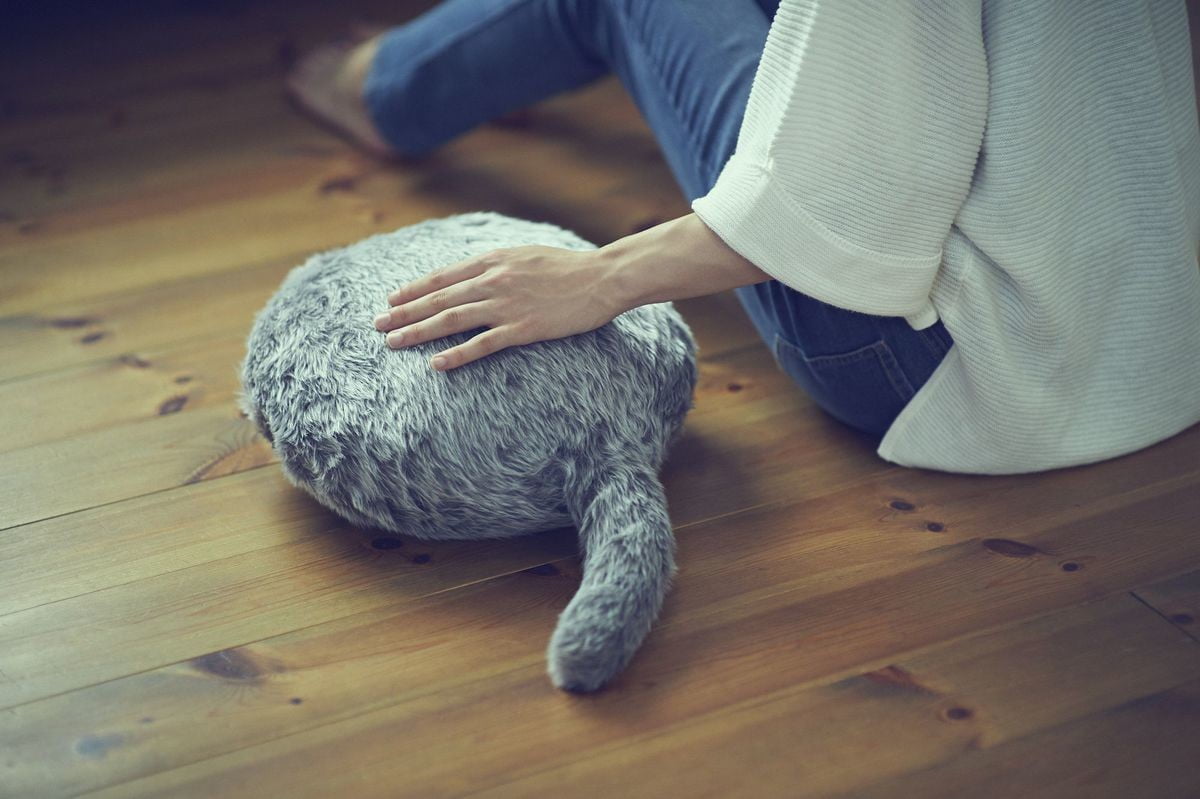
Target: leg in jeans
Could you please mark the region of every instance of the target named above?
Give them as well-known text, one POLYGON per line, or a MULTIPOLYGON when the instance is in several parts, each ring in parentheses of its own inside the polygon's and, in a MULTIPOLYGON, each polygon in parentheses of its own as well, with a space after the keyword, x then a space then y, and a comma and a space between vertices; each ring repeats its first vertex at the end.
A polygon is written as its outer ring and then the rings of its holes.
MULTIPOLYGON (((654 132, 668 164, 688 201, 708 193, 735 147, 740 124, 777 0, 653 0, 507 0, 492 5, 473 0, 450 0, 388 35, 368 78, 366 98, 379 127, 402 152, 423 152, 488 119, 615 71, 654 132)), ((952 343, 942 323, 914 332, 902 318, 874 316, 836 308, 772 280, 735 289, 735 293, 782 369, 829 414, 860 430, 879 436, 935 369, 952 343)))
POLYGON ((578 39, 578 7, 587 4, 587 0, 444 0, 423 14, 384 33, 365 81, 364 96, 369 114, 380 133, 401 155, 419 156, 487 121, 569 89, 580 87, 610 73, 609 66, 578 39))
MULTIPOLYGON (((598 50, 616 72, 650 124, 688 202, 708 192, 733 151, 754 76, 778 0, 713 3, 702 0, 661 0, 651 3, 634 0, 609 0, 598 4, 603 13, 591 29, 598 50)), ((941 322, 923 331, 913 331, 903 318, 874 316, 837 308, 804 295, 774 279, 734 290, 779 365, 820 407, 841 421, 873 435, 881 435, 940 363, 952 342, 941 322)))

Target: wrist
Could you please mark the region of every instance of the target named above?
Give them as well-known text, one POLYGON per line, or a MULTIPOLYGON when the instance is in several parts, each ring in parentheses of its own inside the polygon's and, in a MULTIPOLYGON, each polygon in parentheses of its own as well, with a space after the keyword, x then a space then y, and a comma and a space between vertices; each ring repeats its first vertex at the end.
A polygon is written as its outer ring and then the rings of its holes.
POLYGON ((651 301, 647 299, 642 260, 645 253, 639 242, 630 242, 639 233, 616 240, 595 250, 596 268, 602 271, 603 276, 601 281, 602 291, 617 315, 651 301))
POLYGON ((698 266, 694 224, 704 225, 694 214, 670 220, 616 240, 598 249, 598 255, 606 274, 610 295, 622 312, 641 305, 668 301, 704 292, 688 293, 695 276, 688 272, 698 266))
POLYGON ((693 212, 614 241, 595 251, 599 266, 605 273, 603 280, 608 295, 620 313, 640 305, 705 295, 770 279, 768 275, 732 249, 693 212))

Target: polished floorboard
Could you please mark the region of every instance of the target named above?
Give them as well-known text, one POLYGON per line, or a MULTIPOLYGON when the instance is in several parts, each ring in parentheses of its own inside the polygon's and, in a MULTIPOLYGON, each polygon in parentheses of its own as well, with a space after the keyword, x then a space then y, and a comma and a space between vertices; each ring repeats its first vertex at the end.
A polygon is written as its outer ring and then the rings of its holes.
POLYGON ((467 133, 421 161, 383 164, 364 156, 290 108, 279 87, 294 54, 341 31, 349 15, 397 24, 425 7, 414 3, 173 3, 139 15, 79 4, 81 17, 10 25, 0 68, 0 797, 532 797, 1198 797, 1200 784, 1200 427, 1136 454, 1090 466, 1017 477, 959 476, 895 467, 877 458, 870 441, 825 416, 783 375, 730 292, 676 303, 701 343, 696 406, 662 474, 678 539, 680 572, 659 623, 627 671, 604 692, 582 697, 555 691, 544 670, 547 638, 581 578, 572 528, 505 542, 432 543, 353 528, 286 483, 272 450, 234 406, 237 372, 252 318, 289 270, 313 252, 433 217, 484 209, 560 224, 599 244, 688 212, 653 138, 623 88, 611 77, 467 133))

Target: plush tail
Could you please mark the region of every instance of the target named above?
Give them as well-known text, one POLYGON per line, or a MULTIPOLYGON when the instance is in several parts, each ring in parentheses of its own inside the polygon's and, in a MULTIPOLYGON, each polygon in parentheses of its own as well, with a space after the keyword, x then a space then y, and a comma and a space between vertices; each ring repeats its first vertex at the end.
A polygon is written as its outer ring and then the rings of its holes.
POLYGON ((652 627, 676 573, 675 546, 664 491, 655 473, 643 465, 625 465, 569 483, 566 498, 575 518, 584 555, 582 584, 560 616, 547 651, 548 672, 555 686, 568 692, 595 692, 624 669, 652 627))

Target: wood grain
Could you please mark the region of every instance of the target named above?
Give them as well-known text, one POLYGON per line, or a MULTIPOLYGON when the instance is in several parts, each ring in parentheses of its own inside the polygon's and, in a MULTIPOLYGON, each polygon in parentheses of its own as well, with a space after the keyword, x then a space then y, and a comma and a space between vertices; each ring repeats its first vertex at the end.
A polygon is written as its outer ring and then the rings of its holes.
POLYGON ((184 413, 190 393, 185 388, 160 404, 156 417, 122 424, 60 440, 0 453, 0 473, 6 475, 0 485, 0 506, 5 507, 4 526, 15 526, 146 494, 263 466, 275 459, 272 449, 248 421, 231 405, 197 408, 184 413))
POLYGON ((1016 796, 1049 799, 1124 799, 1137 796, 1189 799, 1200 793, 1200 769, 1196 769, 1197 732, 1200 727, 1200 681, 1195 680, 1151 696, 1133 699, 1123 705, 1016 740, 1017 741, 852 794, 856 797, 958 797, 969 791, 974 796, 998 799, 1016 796))
MULTIPOLYGON (((400 166, 378 164, 356 153, 283 142, 272 158, 255 151, 204 170, 189 162, 183 173, 131 191, 124 171, 110 175, 108 190, 48 214, 30 198, 40 193, 18 183, 0 198, 9 224, 0 229, 0 313, 12 315, 107 294, 119 294, 159 283, 167 275, 182 279, 229 271, 285 253, 310 252, 348 243, 369 234, 438 216, 481 208, 562 224, 600 245, 631 231, 687 212, 677 189, 664 187, 661 155, 644 129, 608 125, 578 138, 570 126, 555 134, 556 120, 588 97, 558 99, 546 116, 546 142, 510 130, 486 125, 446 146, 446 152, 400 166), (532 157, 543 157, 554 149, 567 167, 530 173, 519 166, 532 157), (613 168, 616 153, 623 154, 622 168, 613 168), (80 257, 87 259, 87 270, 76 267, 80 257), (403 204, 393 202, 397 193, 407 196, 403 204)), ((10 169, 47 184, 43 193, 66 193, 75 173, 20 149, 8 158, 10 169)), ((595 99, 616 90, 611 80, 586 91, 595 99)), ((278 115, 296 122, 277 97, 278 115)), ((133 148, 129 157, 141 157, 142 148, 133 148)))
MULTIPOLYGON (((60 754, 65 767, 30 772, 31 782, 55 774, 72 790, 95 786, 92 765, 73 753, 80 741, 109 740, 103 773, 131 776, 163 766, 156 737, 199 727, 186 703, 220 712, 230 723, 210 736, 193 735, 175 756, 181 767, 121 788, 115 795, 224 795, 249 785, 288 795, 455 796, 493 786, 498 795, 523 796, 555 786, 589 784, 602 796, 619 789, 653 797, 672 784, 688 795, 719 796, 746 792, 749 774, 763 795, 816 796, 954 761, 961 753, 998 747, 1031 733, 1176 686, 1200 674, 1200 651, 1126 593, 976 635, 971 634, 897 659, 862 658, 866 673, 829 661, 838 634, 821 646, 806 646, 803 637, 780 649, 760 621, 727 617, 720 632, 734 635, 721 649, 725 680, 712 673, 713 656, 680 639, 654 647, 676 651, 672 668, 640 668, 623 690, 581 703, 569 701, 547 685, 531 615, 545 628, 565 596, 552 585, 561 579, 521 574, 497 581, 495 599, 456 593, 429 598, 437 609, 367 616, 362 626, 330 625, 156 672, 72 696, 77 704, 102 695, 109 714, 82 712, 91 724, 25 745, 60 754), (487 647, 470 647, 457 632, 486 606, 487 647), (322 767, 323 756, 390 767, 336 772, 322 767), (230 725, 241 735, 258 728, 259 744, 228 736, 230 725)), ((49 729, 65 697, 16 709, 16 720, 44 718, 38 729, 49 729)), ((694 614, 673 624, 674 635, 693 625, 694 614)), ((863 607, 845 609, 852 618, 873 612, 863 607)))
POLYGON ((344 31, 349 18, 394 25, 433 7, 428 0, 212 4, 167 0, 133 14, 111 5, 79 4, 8 16, 0 35, 0 497, 0 796, 525 796, 550 792, 601 796, 1192 797, 1200 794, 1200 633, 1200 427, 1110 462, 1032 475, 989 478, 897 468, 874 455, 875 442, 825 416, 778 368, 731 291, 677 303, 700 343, 700 380, 692 413, 662 472, 679 546, 680 571, 661 618, 628 670, 602 694, 578 697, 553 690, 545 671, 546 640, 581 579, 575 532, 568 527, 506 541, 432 542, 350 526, 286 481, 272 450, 234 406, 238 367, 253 316, 292 268, 316 251, 435 216, 485 209, 562 225, 599 245, 689 211, 650 129, 614 75, 469 131, 425 158, 376 162, 294 111, 280 89, 295 55, 344 31))
MULTIPOLYGON (((1156 574, 1200 566, 1200 545, 1181 522, 1200 511, 1200 500, 1188 488, 1146 491, 1119 511, 1078 511, 1070 522, 1029 520, 1023 540, 1004 547, 955 523, 956 534, 910 533, 907 512, 887 514, 885 501, 861 508, 849 496, 888 496, 875 485, 804 503, 783 503, 689 526, 679 532, 684 579, 669 599, 657 630, 610 694, 619 713, 647 733, 660 723, 633 709, 660 705, 706 711, 794 684, 852 670, 855 666, 1138 586, 1156 574), (1124 550, 1123 524, 1133 517, 1161 545, 1140 558, 1124 550), (731 558, 729 541, 754 542, 731 558), (1116 524, 1096 525, 1102 515, 1116 524)), ((412 695, 420 708, 435 694, 443 717, 449 701, 465 701, 463 681, 528 702, 539 696, 562 703, 544 675, 543 643, 577 579, 577 563, 557 565, 550 594, 530 588, 527 573, 476 583, 461 570, 481 567, 481 545, 441 544, 421 548, 430 558, 397 582, 356 536, 327 535, 301 522, 264 534, 253 551, 0 617, 0 667, 13 683, 0 686, 0 704, 12 706, 117 677, 123 668, 139 672, 217 652, 267 681, 278 672, 290 696, 314 697, 345 681, 361 689, 345 660, 361 645, 391 664, 382 674, 373 659, 363 668, 384 681, 359 698, 383 709, 361 737, 379 740, 382 726, 402 725, 413 710, 397 698, 412 695), (495 685, 498 675, 519 667, 523 685, 495 685), (480 658, 481 673, 461 672, 471 657, 480 658), (332 656, 335 680, 315 665, 332 656), (299 632, 246 645, 299 625, 299 632), (445 579, 463 587, 446 592, 445 579), (73 653, 93 652, 84 662, 73 653), (423 653, 411 662, 403 653, 423 653)), ((552 550, 525 551, 524 569, 566 554, 564 537, 522 540, 527 547, 550 543, 552 550)), ((1200 651, 1141 604, 1149 625, 1169 632, 1199 659, 1200 651)), ((356 701, 337 692, 334 699, 309 704, 345 714, 356 701)), ((148 697, 159 676, 128 690, 129 697, 148 697)), ((167 671, 193 681, 196 663, 167 671)), ((127 709, 133 700, 115 702, 109 693, 102 704, 127 709)), ((260 697, 269 704, 280 699, 274 685, 260 697)), ((524 764, 536 757, 536 746, 513 760, 524 764)), ((412 550, 401 546, 396 566, 406 563, 412 550)), ((220 679, 209 686, 221 696, 229 689, 220 679)), ((180 692, 173 678, 163 702, 180 692)), ((248 718, 237 725, 246 734, 256 725, 248 718)), ((197 707, 211 707, 215 697, 196 699, 197 707)), ((518 551, 511 543, 488 553, 518 551)), ((279 721, 266 715, 272 736, 279 721)), ((346 742, 347 752, 367 743, 346 742)), ((187 752, 198 751, 193 734, 187 752)))
MULTIPOLYGON (((27 442, 24 447, 0 452, 0 472, 9 475, 0 485, 0 504, 6 505, 5 526, 12 526, 262 466, 275 460, 275 453, 228 397, 244 352, 236 339, 226 339, 223 347, 182 359, 174 370, 168 358, 157 375, 150 356, 125 357, 90 372, 91 381, 57 381, 58 389, 71 391, 38 407, 22 383, 0 387, 0 402, 47 417, 44 423, 11 435, 27 442), (179 375, 193 376, 192 382, 174 383, 179 375), (138 367, 137 357, 151 366, 138 367), (55 418, 55 408, 68 415, 55 418), (108 397, 92 392, 107 389, 108 397)), ((890 466, 874 457, 866 438, 823 415, 795 413, 809 404, 760 345, 711 358, 703 364, 690 426, 670 457, 691 471, 678 477, 663 475, 687 486, 683 500, 693 505, 689 520, 723 512, 729 501, 758 505, 787 496, 796 479, 818 479, 820 487, 861 479, 890 466), (799 470, 781 473, 765 469, 760 481, 750 486, 736 481, 745 471, 783 459, 801 445, 816 458, 841 449, 847 456, 827 462, 812 459, 799 470), (729 439, 727 419, 761 420, 729 439), (718 428, 714 435, 704 435, 705 426, 718 428)), ((33 380, 34 386, 57 386, 54 376, 33 380)))
POLYGON ((1196 640, 1200 642, 1200 571, 1180 575, 1175 578, 1136 590, 1135 596, 1159 613, 1165 619, 1196 640))
MULTIPOLYGON (((750 794, 778 796, 877 795, 866 788, 879 786, 878 796, 960 796, 977 782, 981 758, 1003 779, 1026 761, 1009 754, 1031 735, 1056 758, 1066 745, 1040 733, 1179 688, 1200 676, 1200 652, 1160 625, 1149 624, 1145 611, 1126 593, 960 639, 909 655, 875 669, 834 681, 787 688, 676 724, 668 734, 630 736, 619 743, 579 757, 480 792, 480 796, 528 796, 556 785, 589 785, 599 796, 617 792, 649 797, 673 793, 710 797, 750 794), (960 770, 966 777, 952 790, 924 773, 960 770), (906 788, 910 774, 921 774, 919 789, 906 788)), ((991 789, 994 796, 1025 796, 1026 792, 991 789)), ((1152 748, 1139 746, 1139 756, 1154 761, 1152 748)), ((1172 727, 1182 732, 1187 718, 1172 727)), ((1182 750, 1172 755, 1183 766, 1182 750)))

